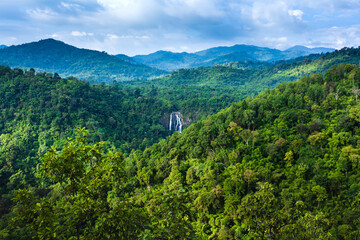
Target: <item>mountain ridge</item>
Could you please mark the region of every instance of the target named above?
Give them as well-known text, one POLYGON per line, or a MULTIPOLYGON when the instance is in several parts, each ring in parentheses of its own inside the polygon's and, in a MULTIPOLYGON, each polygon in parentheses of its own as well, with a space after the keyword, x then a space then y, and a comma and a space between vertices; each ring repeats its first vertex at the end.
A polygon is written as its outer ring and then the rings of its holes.
POLYGON ((233 46, 221 46, 207 49, 193 53, 181 52, 183 53, 176 53, 162 50, 146 55, 139 55, 131 57, 124 54, 110 55, 105 52, 74 47, 61 41, 49 38, 34 42, 8 47, 0 48, 0 64, 12 67, 25 68, 34 68, 38 71, 51 72, 56 72, 65 77, 73 76, 81 79, 85 79, 94 82, 105 82, 110 83, 115 80, 120 81, 143 79, 147 79, 166 75, 170 71, 181 69, 187 69, 201 67, 210 67, 216 65, 227 64, 233 62, 267 62, 272 63, 277 61, 290 59, 310 54, 334 50, 326 48, 309 48, 302 46, 295 46, 284 51, 251 45, 238 44, 233 46))
POLYGON ((136 79, 149 78, 156 76, 160 76, 167 73, 164 71, 155 69, 139 63, 135 63, 129 59, 116 57, 103 52, 92 50, 78 48, 54 39, 45 39, 35 42, 27 43, 0 49, 0 64, 12 67, 25 68, 34 68, 41 71, 56 72, 65 77, 73 76, 83 79, 91 80, 94 82, 102 82, 123 81, 136 79))
POLYGON ((318 51, 323 51, 322 53, 324 53, 334 51, 336 50, 332 48, 321 47, 317 47, 311 48, 301 45, 296 45, 294 46, 289 48, 284 51, 288 51, 296 50, 307 51, 313 51, 315 53, 321 53, 321 52, 318 51))
POLYGON ((215 47, 192 53, 183 52, 181 53, 176 53, 168 51, 162 51, 162 50, 146 55, 137 55, 132 57, 135 61, 160 69, 170 71, 185 68, 208 67, 218 64, 222 64, 231 62, 250 61, 255 61, 274 62, 282 60, 287 60, 298 57, 319 53, 331 52, 335 50, 330 48, 308 48, 304 46, 295 46, 283 51, 276 49, 251 45, 239 44, 231 46, 223 46, 215 47))

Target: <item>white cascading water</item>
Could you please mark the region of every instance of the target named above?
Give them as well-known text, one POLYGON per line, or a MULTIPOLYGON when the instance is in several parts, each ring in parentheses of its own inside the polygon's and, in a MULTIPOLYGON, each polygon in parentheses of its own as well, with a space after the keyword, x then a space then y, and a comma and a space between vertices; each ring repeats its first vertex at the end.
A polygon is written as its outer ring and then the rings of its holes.
POLYGON ((179 112, 172 112, 170 115, 169 130, 178 131, 179 133, 183 133, 182 132, 183 121, 181 117, 181 113, 179 112))

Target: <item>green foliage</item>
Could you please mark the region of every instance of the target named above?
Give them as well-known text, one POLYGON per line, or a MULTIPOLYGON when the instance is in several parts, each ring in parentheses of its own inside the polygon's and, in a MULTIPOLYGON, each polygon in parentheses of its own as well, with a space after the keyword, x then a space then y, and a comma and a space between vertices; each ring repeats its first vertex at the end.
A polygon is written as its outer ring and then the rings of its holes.
MULTIPOLYGON (((359 222, 358 218, 359 174, 359 137, 358 104, 355 96, 351 91, 354 87, 353 75, 360 69, 354 65, 339 65, 331 68, 324 77, 318 74, 307 76, 294 83, 282 84, 273 90, 268 90, 253 99, 248 98, 218 113, 189 126, 182 134, 176 134, 146 150, 142 153, 138 151, 125 159, 129 179, 134 178, 133 172, 151 172, 150 187, 166 190, 184 188, 194 201, 188 208, 195 213, 192 223, 197 238, 245 239, 353 239, 358 237, 359 222), (330 104, 329 99, 335 100, 330 104)), ((144 194, 133 197, 145 202, 144 194)), ((146 185, 135 185, 147 192, 146 185)))
MULTIPOLYGON (((91 85, 86 82, 73 79, 63 79, 58 76, 48 73, 37 73, 32 70, 25 72, 19 69, 12 69, 0 66, 0 154, 0 216, 10 212, 12 191, 29 185, 38 186, 38 182, 33 176, 38 162, 51 145, 61 145, 67 137, 72 137, 75 128, 86 127, 89 131, 89 138, 91 142, 106 140, 112 141, 111 148, 127 152, 134 148, 142 149, 156 142, 161 138, 168 136, 171 132, 167 130, 166 125, 162 120, 171 110, 169 105, 165 102, 152 96, 143 90, 121 86, 116 83, 110 86, 102 85, 91 85)), ((79 174, 80 169, 76 165, 74 175, 79 174)))
MULTIPOLYGON (((23 164, 44 153, 51 139, 45 132, 35 135, 38 119, 45 119, 44 123, 56 127, 53 134, 59 142, 65 125, 73 122, 60 115, 58 122, 47 121, 41 111, 36 110, 36 100, 19 101, 19 90, 11 87, 20 85, 30 90, 26 92, 30 97, 45 80, 30 71, 24 76, 20 74, 10 81, 15 70, 4 68, 4 76, 0 79, 9 91, 3 91, 1 104, 5 107, 0 118, 5 119, 0 128, 8 130, 1 135, 0 141, 4 146, 2 156, 2 179, 5 187, 21 188, 14 197, 16 204, 0 221, 1 235, 9 239, 40 238, 127 239, 131 238, 156 239, 353 239, 359 238, 359 218, 360 188, 359 155, 360 129, 357 96, 353 90, 360 87, 357 75, 360 70, 359 66, 341 64, 330 68, 326 74, 313 74, 303 77, 299 81, 281 84, 272 90, 268 89, 254 98, 249 97, 215 114, 202 119, 185 129, 182 134, 177 133, 143 150, 135 150, 125 157, 103 143, 102 139, 111 139, 110 130, 96 127, 95 116, 102 114, 106 106, 92 106, 98 111, 90 122, 89 135, 83 130, 79 130, 79 135, 64 142, 62 150, 54 147, 47 152, 37 170, 38 179, 33 179, 33 187, 27 187, 28 171, 35 171, 34 165, 23 164), (14 109, 20 109, 19 102, 31 109, 28 115, 14 109), (27 155, 23 149, 34 149, 34 143, 37 150, 27 155), (34 80, 38 85, 25 85, 34 80)), ((118 93, 117 98, 107 98, 106 103, 113 101, 114 109, 122 109, 118 99, 128 103, 133 100, 137 108, 145 111, 147 106, 140 103, 148 96, 160 94, 158 106, 167 101, 166 91, 171 89, 156 87, 143 92, 141 88, 123 87, 132 90, 131 94, 117 92, 124 86, 83 85, 75 80, 50 78, 51 84, 46 85, 49 90, 53 84, 62 86, 60 93, 67 93, 53 101, 61 112, 71 114, 68 107, 78 109, 74 105, 61 103, 71 101, 71 92, 78 85, 83 86, 89 97, 92 90, 105 96, 118 93), (67 91, 65 82, 74 84, 67 91)), ((118 126, 116 117, 112 115, 103 115, 110 126, 118 126)), ((219 67, 208 71, 222 70, 232 72, 226 68, 219 67)), ((47 95, 58 96, 57 91, 53 90, 47 95)), ((169 111, 176 107, 165 104, 169 111)), ((196 70, 183 72, 197 74, 196 70)), ((355 49, 344 50, 350 54, 355 49)), ((133 122, 136 117, 128 115, 133 122)))
POLYGON ((101 142, 93 144, 87 143, 87 132, 83 129, 78 129, 78 136, 65 142, 63 149, 59 152, 53 148, 46 153, 39 168, 39 173, 54 184, 48 187, 49 193, 43 197, 39 197, 31 190, 18 190, 13 200, 17 203, 14 208, 15 216, 9 229, 14 230, 23 228, 27 229, 29 234, 38 239, 130 239, 135 237, 145 228, 146 216, 133 204, 125 198, 123 168, 123 157, 120 153, 105 152, 105 143, 101 142))

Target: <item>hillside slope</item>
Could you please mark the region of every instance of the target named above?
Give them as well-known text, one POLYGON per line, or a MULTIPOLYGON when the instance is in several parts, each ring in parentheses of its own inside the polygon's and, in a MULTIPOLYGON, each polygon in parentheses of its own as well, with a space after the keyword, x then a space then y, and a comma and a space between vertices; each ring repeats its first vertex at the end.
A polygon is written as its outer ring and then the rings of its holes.
POLYGON ((39 41, 0 49, 0 64, 19 68, 35 68, 36 70, 50 72, 57 72, 63 77, 74 76, 78 78, 90 80, 93 82, 103 82, 112 83, 114 80, 121 81, 154 77, 167 73, 165 71, 154 69, 144 65, 135 63, 129 59, 127 61, 122 55, 122 59, 106 54, 108 53, 77 48, 53 39, 47 39, 39 41))
POLYGON ((147 193, 146 185, 155 191, 165 194, 169 191, 178 192, 185 190, 189 197, 184 203, 188 208, 193 229, 196 233, 197 238, 242 239, 328 239, 353 239, 358 237, 358 224, 360 188, 359 184, 360 176, 359 164, 360 102, 358 98, 360 82, 360 68, 353 65, 342 65, 331 67, 324 77, 320 74, 314 74, 294 83, 282 84, 271 91, 267 90, 253 99, 249 98, 189 127, 181 134, 176 134, 156 144, 143 152, 137 151, 126 160, 128 177, 132 180, 132 186, 142 189, 142 194, 137 191, 136 199, 148 199, 143 203, 150 212, 152 202, 158 198, 155 194, 147 193), (138 180, 146 171, 149 175, 147 184, 138 180))

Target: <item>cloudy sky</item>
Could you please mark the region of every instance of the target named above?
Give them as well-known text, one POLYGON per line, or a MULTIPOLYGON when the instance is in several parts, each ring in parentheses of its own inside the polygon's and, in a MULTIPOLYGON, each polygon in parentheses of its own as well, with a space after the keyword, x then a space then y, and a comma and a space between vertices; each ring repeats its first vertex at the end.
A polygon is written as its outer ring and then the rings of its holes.
POLYGON ((320 46, 337 48, 348 47, 356 47, 360 45, 360 0, 354 0, 58 0, 0 0, 0 44, 13 45, 49 38, 57 39, 78 47, 105 51, 112 54, 122 53, 127 55, 146 54, 159 50, 182 51, 192 52, 216 46, 230 46, 236 44, 249 44, 281 49, 285 49, 294 45, 304 45, 310 47, 320 46))

